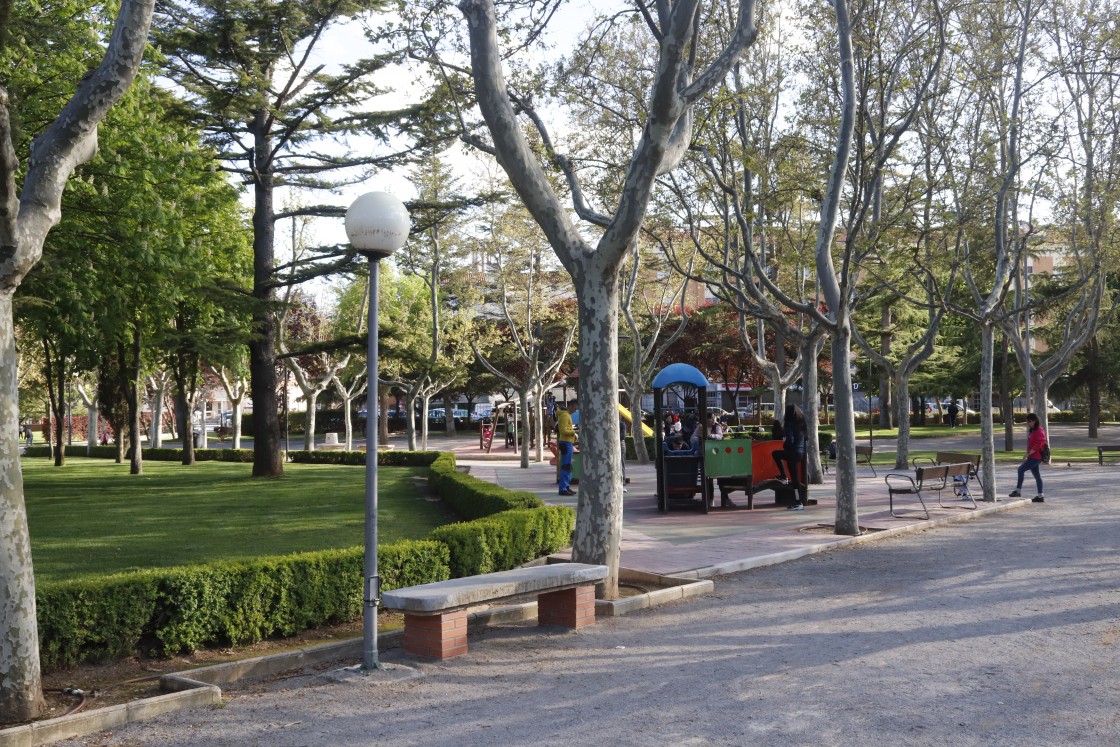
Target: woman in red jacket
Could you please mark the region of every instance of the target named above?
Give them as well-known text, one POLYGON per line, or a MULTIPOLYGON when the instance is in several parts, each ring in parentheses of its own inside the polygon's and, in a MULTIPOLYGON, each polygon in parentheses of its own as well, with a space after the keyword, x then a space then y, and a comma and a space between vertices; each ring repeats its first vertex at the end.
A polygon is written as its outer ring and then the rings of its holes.
POLYGON ((1030 412, 1027 416, 1028 430, 1028 438, 1026 458, 1018 467, 1018 479, 1016 489, 1010 493, 1008 497, 1020 497, 1025 474, 1028 470, 1032 473, 1036 482, 1038 494, 1031 501, 1036 502, 1044 502, 1043 483, 1040 473, 1039 466, 1042 461, 1043 448, 1048 444, 1045 430, 1041 427, 1040 422, 1036 414, 1030 412))

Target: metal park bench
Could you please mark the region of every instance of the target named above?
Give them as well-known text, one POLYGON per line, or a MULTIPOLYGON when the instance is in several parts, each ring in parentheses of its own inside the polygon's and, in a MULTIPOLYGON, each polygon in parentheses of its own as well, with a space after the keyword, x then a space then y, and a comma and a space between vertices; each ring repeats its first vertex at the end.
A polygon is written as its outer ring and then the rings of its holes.
POLYGON ((888 488, 890 514, 898 518, 904 518, 895 513, 893 506, 894 495, 911 495, 918 498, 927 519, 931 518, 923 497, 923 493, 936 492, 939 508, 949 508, 941 502, 941 491, 962 483, 954 478, 964 477, 962 499, 971 500, 973 509, 979 507, 968 489, 968 478, 973 467, 971 461, 956 464, 925 466, 916 466, 913 475, 898 473, 887 474, 884 479, 888 488))
POLYGON ((1120 445, 1100 445, 1097 447, 1098 451, 1098 464, 1102 466, 1105 452, 1116 452, 1120 451, 1120 445))

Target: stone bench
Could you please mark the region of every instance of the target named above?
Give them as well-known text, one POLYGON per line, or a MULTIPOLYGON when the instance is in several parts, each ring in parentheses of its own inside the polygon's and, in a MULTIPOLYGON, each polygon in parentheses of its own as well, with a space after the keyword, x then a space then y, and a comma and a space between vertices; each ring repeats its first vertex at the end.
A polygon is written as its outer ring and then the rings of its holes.
POLYGON ((538 625, 543 626, 560 626, 576 629, 595 623, 595 602, 594 585, 608 576, 607 566, 570 563, 559 563, 491 573, 393 590, 382 594, 381 603, 384 608, 403 611, 405 618, 404 650, 408 653, 420 657, 444 660, 467 652, 467 617, 469 606, 535 595, 538 607, 538 625))

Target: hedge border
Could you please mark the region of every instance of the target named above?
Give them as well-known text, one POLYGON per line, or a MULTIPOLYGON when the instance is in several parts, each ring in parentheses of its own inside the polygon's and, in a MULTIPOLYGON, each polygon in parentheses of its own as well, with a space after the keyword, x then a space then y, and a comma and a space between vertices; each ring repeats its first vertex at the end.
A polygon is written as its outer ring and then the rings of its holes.
MULTIPOLYGON (((212 645, 243 645, 357 617, 362 610, 363 547, 263 557, 243 564, 223 562, 136 572, 83 580, 41 583, 36 585, 41 659, 47 669, 128 657, 139 652, 168 656, 212 645)), ((378 570, 385 590, 510 568, 568 545, 576 521, 572 508, 545 505, 536 495, 523 491, 512 491, 457 471, 454 454, 435 452, 387 452, 379 453, 379 464, 390 466, 428 465, 431 485, 467 521, 436 528, 427 539, 404 541, 378 547, 378 570)), ((320 452, 324 455, 351 454, 365 456, 364 452, 320 452)), ((324 461, 312 456, 308 463, 353 463, 324 461)))
MULTIPOLYGON (((254 458, 254 451, 250 449, 199 448, 194 450, 195 461, 216 461, 242 463, 252 463, 254 458)), ((116 459, 118 452, 116 446, 82 446, 74 445, 69 448, 69 456, 108 459, 116 459)), ((144 448, 141 453, 143 459, 153 461, 182 462, 183 450, 176 448, 144 448)), ((45 445, 33 446, 25 448, 22 458, 51 458, 50 447, 45 445)))

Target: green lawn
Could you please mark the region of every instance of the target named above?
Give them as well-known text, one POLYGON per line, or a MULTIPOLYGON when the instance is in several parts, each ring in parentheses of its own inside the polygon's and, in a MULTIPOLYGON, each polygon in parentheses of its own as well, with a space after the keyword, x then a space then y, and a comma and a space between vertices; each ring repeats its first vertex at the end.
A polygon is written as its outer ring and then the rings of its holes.
MULTIPOLYGON (((364 466, 287 464, 283 479, 252 479, 250 464, 201 462, 189 468, 173 462, 145 462, 143 476, 129 476, 127 467, 108 460, 68 457, 66 466, 56 470, 47 459, 24 460, 23 467, 34 565, 38 580, 55 580, 155 567, 161 567, 362 545, 364 536, 364 466)), ((439 501, 429 501, 415 478, 426 475, 426 468, 380 468, 379 473, 379 544, 426 536, 435 527, 459 519, 439 501)))

